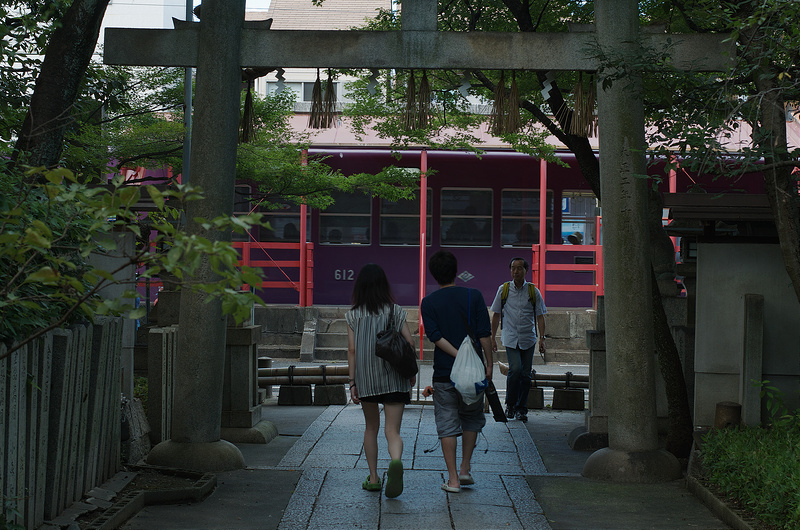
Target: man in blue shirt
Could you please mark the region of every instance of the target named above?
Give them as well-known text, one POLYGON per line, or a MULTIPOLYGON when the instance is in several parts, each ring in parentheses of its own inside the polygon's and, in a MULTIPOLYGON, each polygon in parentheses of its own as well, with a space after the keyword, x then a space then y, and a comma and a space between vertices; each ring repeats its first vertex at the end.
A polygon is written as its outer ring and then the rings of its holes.
POLYGON ((458 262, 450 251, 438 251, 429 259, 429 269, 440 288, 424 298, 421 303, 421 315, 426 335, 435 344, 433 383, 435 420, 443 454, 448 472, 448 481, 440 487, 450 493, 458 493, 462 485, 471 485, 475 482, 471 474, 471 457, 477 441, 477 436, 485 424, 483 398, 470 405, 465 404, 451 382, 450 375, 459 347, 468 333, 468 326, 478 340, 478 354, 484 356, 487 380, 491 380, 493 364, 490 321, 484 298, 478 290, 455 286, 458 262), (457 439, 462 436, 462 461, 459 469, 456 465, 457 439))
POLYGON ((513 281, 504 283, 499 287, 491 307, 492 312, 491 331, 493 351, 497 351, 496 335, 498 327, 502 329, 501 340, 506 349, 509 366, 507 378, 506 411, 507 416, 527 423, 527 402, 531 384, 531 375, 533 354, 537 339, 537 323, 539 334, 539 350, 544 356, 545 350, 545 320, 544 316, 547 312, 541 293, 535 286, 524 280, 528 270, 528 262, 522 258, 513 258, 509 265, 513 281))

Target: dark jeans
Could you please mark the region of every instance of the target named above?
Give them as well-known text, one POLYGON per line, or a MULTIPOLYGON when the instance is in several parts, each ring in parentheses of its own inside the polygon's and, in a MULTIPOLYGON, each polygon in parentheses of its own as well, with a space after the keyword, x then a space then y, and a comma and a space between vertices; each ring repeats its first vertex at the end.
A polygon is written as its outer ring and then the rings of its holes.
POLYGON ((535 346, 527 349, 522 349, 506 347, 506 351, 509 365, 509 369, 507 377, 507 383, 506 404, 514 411, 519 411, 523 413, 527 413, 527 403, 531 382, 532 361, 535 346))

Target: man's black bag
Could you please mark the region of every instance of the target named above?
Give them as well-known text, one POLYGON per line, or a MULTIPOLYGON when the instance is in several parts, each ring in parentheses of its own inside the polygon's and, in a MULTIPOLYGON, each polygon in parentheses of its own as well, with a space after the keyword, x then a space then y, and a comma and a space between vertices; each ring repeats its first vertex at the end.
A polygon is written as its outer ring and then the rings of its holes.
POLYGON ((486 397, 491 410, 492 410, 494 420, 497 422, 507 422, 507 418, 505 414, 496 389, 493 382, 489 380, 489 384, 485 392, 486 397))
POLYGON ((404 378, 410 379, 418 373, 418 369, 417 362, 413 346, 406 340, 398 330, 391 329, 393 322, 393 305, 390 311, 388 324, 389 329, 377 333, 375 351, 376 355, 386 361, 404 378))

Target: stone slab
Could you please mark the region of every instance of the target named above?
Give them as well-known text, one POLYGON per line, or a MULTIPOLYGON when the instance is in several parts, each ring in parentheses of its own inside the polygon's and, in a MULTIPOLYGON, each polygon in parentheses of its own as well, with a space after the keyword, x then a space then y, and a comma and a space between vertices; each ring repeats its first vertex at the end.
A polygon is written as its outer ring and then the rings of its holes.
POLYGON ((345 389, 345 385, 341 384, 331 385, 322 385, 318 384, 314 386, 314 405, 318 406, 337 405, 346 405, 348 400, 345 389))
POLYGON ((278 405, 293 405, 297 406, 312 405, 312 392, 311 385, 281 385, 279 392, 278 401, 278 405))
POLYGON ((585 397, 583 389, 554 389, 552 407, 555 410, 575 410, 580 411, 585 409, 585 397))
POLYGON ((596 481, 579 477, 561 477, 531 476, 526 477, 535 497, 542 507, 553 530, 571 530, 577 528, 590 528, 594 530, 611 530, 645 528, 641 526, 631 527, 630 522, 640 519, 648 521, 646 528, 652 530, 686 530, 700 528, 707 530, 727 530, 727 525, 720 521, 684 488, 682 480, 659 484, 650 484, 645 487, 638 484, 619 484, 604 482, 602 488, 595 487, 596 481))

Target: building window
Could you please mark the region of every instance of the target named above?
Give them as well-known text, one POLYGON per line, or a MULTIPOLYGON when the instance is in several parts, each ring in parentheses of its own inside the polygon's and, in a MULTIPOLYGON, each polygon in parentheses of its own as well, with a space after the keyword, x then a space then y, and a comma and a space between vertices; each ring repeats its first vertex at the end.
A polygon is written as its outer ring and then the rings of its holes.
POLYGON ((325 210, 321 211, 319 219, 320 239, 320 244, 370 244, 371 197, 363 194, 353 194, 333 191, 332 196, 335 202, 325 210))
MULTIPOLYGON (((415 246, 419 244, 419 223, 420 209, 419 192, 415 192, 415 199, 409 200, 390 201, 382 198, 380 202, 380 245, 415 246)), ((426 246, 431 244, 431 229, 432 223, 431 208, 432 192, 428 188, 427 198, 426 246)))
POLYGON ((565 190, 562 194, 562 211, 561 234, 562 244, 572 244, 576 245, 583 244, 596 244, 596 221, 600 213, 597 199, 592 192, 582 191, 569 191, 565 190))
MULTIPOLYGON (((539 217, 540 195, 539 190, 527 189, 503 189, 501 197, 501 245, 504 246, 529 248, 533 245, 539 243, 539 236, 540 224, 539 217)), ((552 243, 553 209, 553 193, 548 190, 546 209, 546 243, 552 243)))
POLYGON ((443 188, 441 192, 441 242, 443 246, 492 246, 492 189, 482 189, 443 188))
MULTIPOLYGON (((303 88, 303 101, 311 102, 313 98, 313 90, 314 82, 302 82, 303 88)), ((324 101, 327 88, 327 81, 323 79, 321 82, 322 96, 323 101, 324 101)), ((338 100, 337 99, 338 93, 338 83, 332 83, 333 89, 334 101, 338 100)))

